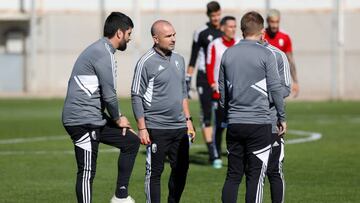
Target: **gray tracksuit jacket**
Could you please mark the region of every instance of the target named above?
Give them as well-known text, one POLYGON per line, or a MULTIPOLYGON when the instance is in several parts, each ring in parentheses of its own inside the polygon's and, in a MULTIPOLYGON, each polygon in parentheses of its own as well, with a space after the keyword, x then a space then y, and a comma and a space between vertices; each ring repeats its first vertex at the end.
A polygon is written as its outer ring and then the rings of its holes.
MULTIPOLYGON (((278 72, 279 74, 282 87, 283 98, 285 98, 289 96, 291 91, 291 81, 290 68, 288 60, 286 54, 279 49, 273 46, 266 42, 264 45, 266 47, 274 53, 275 55, 278 67, 278 72)), ((272 133, 277 133, 277 127, 276 129, 278 119, 277 116, 277 112, 275 106, 271 102, 270 106, 272 125, 272 133)))
POLYGON ((256 41, 246 40, 241 40, 238 44, 226 50, 222 58, 219 76, 219 89, 221 96, 220 101, 220 105, 225 108, 228 124, 236 123, 251 124, 271 124, 270 111, 270 99, 272 100, 278 113, 278 119, 285 122, 285 117, 284 104, 281 84, 275 56, 273 51, 270 50, 256 41))
POLYGON ((114 54, 116 50, 111 44, 107 38, 102 38, 97 41, 85 49, 80 55, 76 61, 71 74, 68 84, 68 88, 62 115, 63 126, 71 126, 89 124, 101 126, 106 124, 104 109, 106 109, 112 119, 115 120, 119 119, 119 110, 116 92, 116 85, 117 69, 116 62, 114 58, 114 54))
POLYGON ((132 105, 133 111, 136 119, 145 118, 147 128, 158 129, 174 129, 186 127, 186 123, 185 116, 183 112, 183 100, 187 98, 187 93, 185 79, 185 65, 184 58, 173 51, 170 56, 164 56, 159 53, 153 48, 144 55, 138 61, 135 69, 131 91, 132 105))

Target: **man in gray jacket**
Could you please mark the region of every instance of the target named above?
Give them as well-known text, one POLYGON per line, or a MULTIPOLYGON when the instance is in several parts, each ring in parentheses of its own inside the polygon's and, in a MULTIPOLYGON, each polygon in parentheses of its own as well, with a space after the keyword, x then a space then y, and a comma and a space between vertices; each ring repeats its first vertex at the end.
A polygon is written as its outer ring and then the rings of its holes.
POLYGON ((151 26, 151 34, 155 45, 144 56, 140 58, 136 66, 131 90, 133 111, 137 122, 141 143, 148 146, 147 147, 145 190, 147 203, 160 203, 160 178, 164 168, 165 157, 168 156, 171 168, 172 169, 169 181, 169 190, 168 203, 178 203, 185 186, 189 162, 189 139, 194 140, 195 134, 189 110, 187 96, 187 91, 185 79, 185 67, 184 58, 174 51, 176 41, 174 28, 168 21, 162 20, 158 20, 151 26))
POLYGON ((130 39, 130 35, 134 26, 131 19, 127 16, 119 12, 113 12, 107 17, 104 28, 104 37, 100 39, 85 49, 80 55, 76 61, 68 83, 68 88, 62 115, 63 125, 73 140, 78 170, 77 174, 76 189, 77 198, 78 202, 87 203, 91 202, 92 194, 92 184, 95 176, 98 147, 100 142, 120 149, 121 153, 118 160, 118 174, 117 183, 115 194, 111 200, 112 203, 130 202, 135 202, 128 194, 128 186, 135 159, 140 145, 140 140, 132 130, 129 122, 125 116, 120 113, 118 103, 116 91, 117 67, 114 57, 116 50, 124 51, 130 39), (106 109, 109 115, 105 114, 106 109))
MULTIPOLYGON (((279 135, 279 130, 277 127, 278 118, 276 109, 273 103, 271 101, 270 106, 272 125, 272 132, 271 143, 272 149, 269 157, 267 173, 270 185, 272 203, 280 203, 284 202, 285 188, 285 183, 283 171, 284 151, 284 143, 283 134, 279 135)), ((286 54, 279 49, 265 41, 263 43, 266 48, 273 52, 276 58, 278 70, 282 87, 283 99, 289 96, 291 92, 291 83, 290 66, 286 54)))
POLYGON ((266 170, 271 147, 270 143, 271 135, 270 100, 273 102, 278 114, 278 126, 280 129, 279 135, 285 133, 286 127, 283 97, 276 59, 274 53, 259 43, 264 33, 264 21, 260 14, 256 12, 248 12, 241 18, 241 29, 245 39, 240 41, 238 44, 226 50, 222 58, 219 76, 220 105, 225 108, 228 125, 228 129, 226 138, 228 154, 228 169, 226 179, 222 193, 222 201, 225 203, 236 203, 237 199, 238 188, 244 174, 246 175, 246 203, 255 203, 262 202, 263 187, 266 170))

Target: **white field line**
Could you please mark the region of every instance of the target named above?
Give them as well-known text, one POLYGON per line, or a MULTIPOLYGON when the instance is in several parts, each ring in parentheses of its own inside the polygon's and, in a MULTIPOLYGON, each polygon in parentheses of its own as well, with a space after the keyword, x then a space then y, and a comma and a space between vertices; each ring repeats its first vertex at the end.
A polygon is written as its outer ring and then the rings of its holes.
MULTIPOLYGON (((66 135, 62 135, 60 136, 48 136, 40 137, 24 138, 20 138, 8 139, 0 140, 0 145, 14 144, 25 143, 37 142, 48 141, 53 141, 71 139, 66 135)), ((322 138, 322 133, 304 131, 298 130, 289 130, 288 133, 294 135, 300 136, 300 138, 286 140, 286 144, 298 144, 308 142, 312 142, 318 140, 322 138)), ((17 150, 15 151, 0 151, 0 155, 29 155, 58 154, 72 154, 75 152, 72 150, 48 150, 28 151, 17 150)), ((103 153, 110 153, 119 152, 119 149, 114 148, 112 149, 100 149, 99 151, 103 153)), ((191 147, 196 149, 201 148, 205 148, 205 144, 192 144, 191 147)))
POLYGON ((68 135, 63 135, 59 136, 50 136, 36 137, 26 138, 22 138, 6 139, 0 140, 0 145, 5 144, 15 144, 26 143, 37 142, 46 141, 61 140, 70 139, 68 135))
POLYGON ((300 136, 305 136, 302 138, 290 139, 285 141, 286 144, 297 144, 301 143, 310 142, 318 140, 322 138, 322 134, 321 133, 313 132, 304 131, 298 130, 289 130, 289 134, 300 136))

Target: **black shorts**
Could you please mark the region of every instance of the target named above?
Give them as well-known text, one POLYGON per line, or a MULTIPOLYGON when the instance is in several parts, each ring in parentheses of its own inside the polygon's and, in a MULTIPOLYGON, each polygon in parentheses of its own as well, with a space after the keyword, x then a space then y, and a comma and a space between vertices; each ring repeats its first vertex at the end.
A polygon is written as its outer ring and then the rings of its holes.
POLYGON ((212 105, 212 96, 213 92, 207 80, 207 78, 206 73, 202 71, 198 71, 196 84, 197 86, 197 90, 199 97, 201 109, 200 119, 201 118, 202 127, 207 127, 211 126, 212 105))

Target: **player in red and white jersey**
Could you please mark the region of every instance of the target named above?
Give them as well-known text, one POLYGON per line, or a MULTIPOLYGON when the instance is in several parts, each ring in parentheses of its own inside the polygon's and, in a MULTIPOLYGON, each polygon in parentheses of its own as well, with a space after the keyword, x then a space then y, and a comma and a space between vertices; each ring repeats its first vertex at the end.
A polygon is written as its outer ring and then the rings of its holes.
POLYGON ((275 9, 271 9, 268 14, 267 17, 267 22, 268 26, 266 29, 265 38, 268 43, 276 47, 285 53, 288 59, 290 66, 290 71, 293 82, 292 85, 292 93, 294 97, 297 97, 299 93, 299 87, 296 69, 293 55, 292 44, 290 36, 279 28, 280 26, 280 13, 279 11, 275 9))
POLYGON ((220 107, 219 103, 220 95, 218 87, 218 80, 219 72, 221 61, 222 56, 226 49, 236 44, 240 39, 235 37, 236 31, 236 18, 232 16, 225 16, 220 23, 223 36, 216 39, 209 44, 208 48, 206 69, 207 77, 209 84, 213 91, 212 97, 213 101, 214 118, 214 125, 215 129, 213 132, 213 138, 215 146, 214 149, 214 154, 216 159, 213 162, 213 168, 222 168, 221 153, 221 147, 222 133, 225 127, 224 120, 225 118, 223 109, 220 107))

